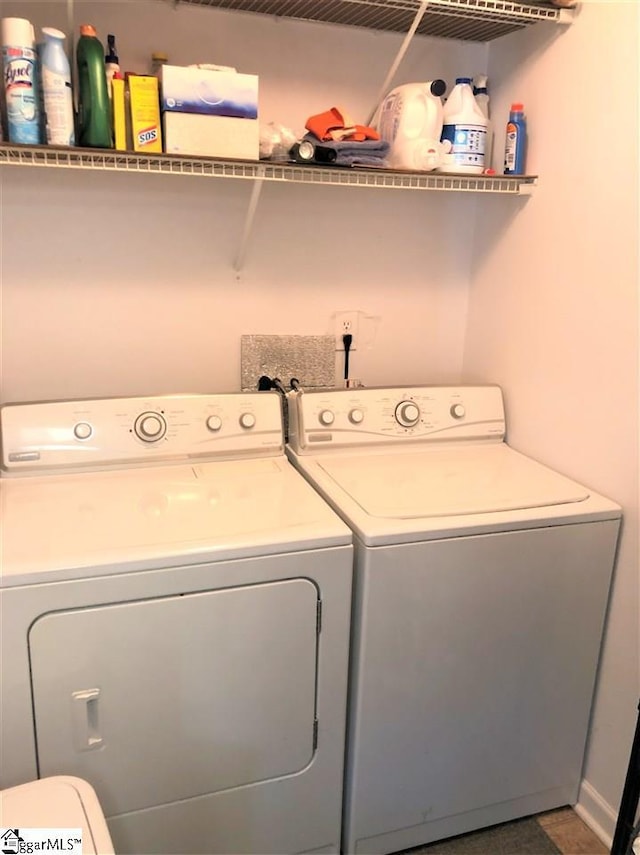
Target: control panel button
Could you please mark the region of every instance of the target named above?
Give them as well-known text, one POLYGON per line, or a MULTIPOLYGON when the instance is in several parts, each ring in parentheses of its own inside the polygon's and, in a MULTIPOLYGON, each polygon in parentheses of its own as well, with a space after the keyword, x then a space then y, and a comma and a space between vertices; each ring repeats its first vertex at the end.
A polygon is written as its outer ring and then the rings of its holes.
POLYGON ((212 415, 207 418, 206 423, 208 430, 215 432, 220 430, 222 426, 222 419, 216 415, 212 415))
POLYGON ((396 420, 402 427, 412 427, 418 422, 420 415, 420 411, 417 405, 411 401, 404 401, 396 406, 395 413, 396 420))
POLYGON ((465 408, 462 404, 458 403, 451 406, 450 413, 452 417, 457 419, 461 419, 465 416, 466 412, 465 408))
POLYGON ((134 429, 137 436, 142 440, 146 442, 154 442, 159 440, 165 435, 167 426, 163 417, 157 413, 142 413, 135 421, 134 429))
POLYGON ((249 429, 253 428, 256 422, 256 419, 253 413, 247 413, 242 413, 239 419, 240 426, 245 429, 249 429))
POLYGON ((93 430, 91 424, 84 422, 82 422, 75 425, 73 429, 74 436, 79 440, 85 440, 91 437, 93 430))
POLYGON ((322 410, 319 414, 318 418, 321 424, 325 426, 329 426, 333 424, 335 419, 334 413, 330 410, 322 410))
POLYGON ((349 412, 348 417, 351 422, 355 425, 362 424, 364 417, 364 412, 358 408, 354 408, 349 412))

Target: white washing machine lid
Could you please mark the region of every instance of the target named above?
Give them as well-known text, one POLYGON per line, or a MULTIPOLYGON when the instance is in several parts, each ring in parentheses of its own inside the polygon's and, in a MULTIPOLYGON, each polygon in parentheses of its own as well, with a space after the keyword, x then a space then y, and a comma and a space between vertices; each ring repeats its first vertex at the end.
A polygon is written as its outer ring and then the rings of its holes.
POLYGON ((125 571, 255 556, 347 544, 351 543, 351 532, 282 456, 276 457, 72 474, 2 479, 0 483, 0 499, 2 523, 2 563, 0 587, 50 580, 54 573, 56 580, 125 571))
POLYGON ((82 828, 82 852, 86 855, 113 855, 114 851, 103 813, 94 790, 89 783, 79 778, 70 776, 56 776, 38 780, 4 790, 0 794, 0 826, 19 831, 28 828, 71 829, 82 828))
POLYGON ((420 448, 366 450, 332 455, 298 456, 290 452, 291 459, 311 480, 365 543, 375 545, 473 533, 544 525, 552 520, 558 523, 579 521, 579 517, 592 518, 599 513, 602 518, 617 518, 621 512, 617 506, 577 483, 500 443, 472 443, 420 448))
POLYGON ((585 501, 590 493, 582 486, 514 451, 502 443, 483 447, 473 446, 385 454, 376 454, 319 460, 319 465, 369 516, 404 519, 498 512, 585 501))

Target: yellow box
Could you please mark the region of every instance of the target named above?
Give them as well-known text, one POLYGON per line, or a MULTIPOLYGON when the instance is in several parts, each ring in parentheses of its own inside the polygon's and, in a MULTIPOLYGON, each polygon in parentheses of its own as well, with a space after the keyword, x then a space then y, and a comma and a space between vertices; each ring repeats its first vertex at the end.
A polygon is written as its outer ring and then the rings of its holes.
POLYGON ((124 79, 116 79, 114 78, 111 83, 112 87, 113 127, 114 137, 114 146, 116 150, 126 150, 127 146, 126 127, 125 90, 125 83, 124 79))
POLYGON ((149 76, 129 75, 128 79, 134 152, 162 152, 162 139, 160 121, 159 94, 158 81, 156 77, 149 76))

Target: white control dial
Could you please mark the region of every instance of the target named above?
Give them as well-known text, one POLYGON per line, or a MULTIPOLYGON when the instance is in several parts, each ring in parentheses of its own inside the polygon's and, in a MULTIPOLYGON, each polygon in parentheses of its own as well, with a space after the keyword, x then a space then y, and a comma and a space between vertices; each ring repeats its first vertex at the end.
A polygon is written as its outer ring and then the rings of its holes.
POLYGON ((348 417, 351 422, 355 425, 362 424, 364 417, 364 413, 361 409, 355 408, 349 412, 348 417))
POLYGON ((84 422, 82 422, 75 425, 73 431, 75 437, 80 440, 85 440, 91 437, 93 430, 91 424, 84 422))
POLYGON ((450 413, 452 417, 457 419, 461 419, 465 416, 466 412, 465 408, 462 404, 458 403, 451 406, 450 413))
POLYGON ((330 410, 322 410, 319 414, 318 418, 321 424, 325 426, 329 426, 333 424, 335 419, 334 413, 330 410))
POLYGON ((222 419, 216 415, 212 415, 207 418, 206 423, 208 430, 215 432, 220 430, 222 426, 222 419))
POLYGON ((147 412, 138 416, 135 422, 134 429, 137 436, 142 440, 146 442, 154 442, 159 440, 165 435, 167 427, 164 419, 159 413, 147 412))
POLYGON ((240 426, 245 429, 249 429, 254 427, 256 420, 254 413, 245 412, 247 413, 242 413, 239 419, 240 426))
POLYGON ((396 422, 404 427, 412 427, 418 422, 420 415, 420 411, 417 405, 411 401, 404 401, 396 406, 395 413, 396 422))

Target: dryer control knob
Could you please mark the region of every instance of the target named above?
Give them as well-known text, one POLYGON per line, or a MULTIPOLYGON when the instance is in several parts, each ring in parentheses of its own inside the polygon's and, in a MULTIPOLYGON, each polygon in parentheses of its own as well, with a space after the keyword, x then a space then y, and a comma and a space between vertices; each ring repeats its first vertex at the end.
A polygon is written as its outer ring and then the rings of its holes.
POLYGON ((206 423, 208 430, 215 432, 220 430, 222 426, 222 419, 217 415, 212 415, 207 418, 206 423))
POLYGON ((82 422, 75 425, 73 431, 75 437, 80 440, 85 440, 91 437, 93 430, 91 424, 84 422, 82 422))
POLYGON ((245 429, 250 429, 254 427, 256 422, 255 414, 247 412, 246 413, 242 413, 239 419, 240 426, 245 429))
POLYGON ((137 436, 142 440, 146 442, 155 442, 162 438, 166 432, 166 423, 164 419, 160 414, 147 412, 142 414, 136 419, 134 429, 137 436))
POLYGON ((364 412, 357 408, 350 410, 348 417, 351 422, 355 425, 362 424, 364 417, 364 412))
POLYGON ((396 406, 395 413, 396 422, 404 427, 412 427, 418 422, 420 415, 420 411, 417 405, 411 401, 404 401, 396 406))
POLYGON ((322 410, 319 414, 318 418, 321 424, 325 426, 329 426, 333 424, 335 419, 334 413, 330 410, 322 410))
POLYGON ((451 406, 450 413, 452 417, 457 419, 461 419, 465 416, 466 412, 465 408, 462 404, 458 403, 451 406))

